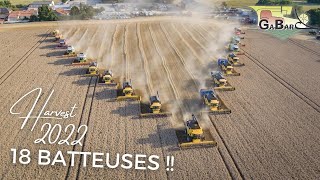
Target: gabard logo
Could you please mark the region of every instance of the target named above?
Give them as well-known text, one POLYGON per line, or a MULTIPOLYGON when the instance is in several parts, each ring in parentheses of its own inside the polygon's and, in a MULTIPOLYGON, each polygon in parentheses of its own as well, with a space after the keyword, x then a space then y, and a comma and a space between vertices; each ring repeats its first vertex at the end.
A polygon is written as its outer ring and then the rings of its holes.
POLYGON ((284 30, 305 29, 315 29, 317 28, 308 25, 309 19, 308 15, 304 13, 303 13, 299 15, 296 10, 289 6, 250 6, 256 11, 259 21, 258 25, 261 29, 266 30, 284 30), (296 18, 291 18, 292 10, 295 17, 296 18))
POLYGON ((295 25, 293 24, 285 24, 285 22, 284 18, 275 16, 272 15, 272 11, 268 10, 262 10, 260 14, 259 28, 260 27, 262 29, 272 29, 270 30, 278 29, 276 30, 283 29, 294 29, 295 25))

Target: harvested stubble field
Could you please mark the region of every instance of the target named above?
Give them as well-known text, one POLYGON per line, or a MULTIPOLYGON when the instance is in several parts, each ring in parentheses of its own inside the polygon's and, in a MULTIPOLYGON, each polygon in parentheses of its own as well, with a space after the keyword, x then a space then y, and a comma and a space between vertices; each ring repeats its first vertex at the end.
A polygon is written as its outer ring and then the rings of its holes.
MULTIPOLYGON (((218 93, 232 111, 232 115, 200 116, 200 124, 209 130, 218 143, 218 147, 200 149, 178 150, 174 128, 182 126, 184 120, 189 117, 191 112, 199 112, 199 88, 210 87, 208 83, 209 72, 217 67, 212 59, 221 55, 219 49, 224 46, 223 42, 228 40, 232 28, 212 21, 188 21, 184 19, 176 21, 166 19, 153 21, 104 21, 86 25, 69 25, 61 24, 57 26, 70 43, 80 52, 85 52, 89 57, 97 59, 99 67, 111 69, 119 82, 131 79, 134 88, 144 101, 158 91, 163 102, 175 115, 170 118, 154 118, 136 119, 140 112, 138 102, 109 102, 117 96, 114 89, 96 85, 97 81, 95 77, 79 77, 86 72, 84 68, 65 66, 72 60, 65 58, 57 58, 64 50, 53 50, 55 43, 50 42, 53 38, 42 35, 57 27, 31 28, 25 31, 27 38, 19 33, 22 29, 1 32, 0 41, 6 43, 7 52, 2 51, 1 57, 8 57, 10 52, 14 58, 1 58, 2 64, 8 64, 2 71, 0 94, 2 103, 0 116, 3 122, 0 128, 1 144, 1 177, 8 179, 28 178, 33 179, 55 178, 82 179, 86 178, 105 179, 255 179, 267 178, 274 179, 296 178, 303 179, 316 179, 320 177, 319 166, 319 126, 316 121, 320 119, 319 106, 315 102, 319 101, 319 65, 317 61, 319 57, 292 43, 280 41, 259 32, 248 31, 245 38, 247 56, 241 56, 241 60, 246 63, 246 67, 236 68, 242 76, 228 78, 237 91, 218 93), (32 133, 27 129, 19 130, 22 123, 9 113, 9 109, 18 98, 36 87, 44 88, 44 98, 52 89, 56 91, 46 109, 54 110, 67 109, 77 104, 76 117, 65 120, 50 120, 50 122, 65 125, 72 123, 76 125, 88 124, 89 130, 82 146, 48 145, 34 145, 33 141, 41 136, 41 120, 32 133), (67 157, 67 166, 38 166, 36 161, 26 166, 14 165, 10 162, 10 148, 28 148, 33 152, 39 149, 48 149, 53 153, 59 150, 65 152, 69 150, 97 152, 108 152, 112 155, 119 153, 158 155, 162 158, 160 162, 160 169, 156 171, 146 171, 102 168, 80 167, 83 159, 76 158, 75 167, 70 167, 70 161, 67 157), (164 158, 167 154, 175 156, 174 172, 166 172, 164 158), (7 41, 21 36, 21 40, 7 41), (23 46, 25 41, 31 45, 23 46)), ((31 97, 23 101, 17 109, 31 109, 31 97)), ((46 99, 41 97, 39 104, 44 103, 46 99)), ((38 112, 41 107, 37 107, 34 112, 38 112)), ((29 129, 33 123, 27 123, 29 129)))

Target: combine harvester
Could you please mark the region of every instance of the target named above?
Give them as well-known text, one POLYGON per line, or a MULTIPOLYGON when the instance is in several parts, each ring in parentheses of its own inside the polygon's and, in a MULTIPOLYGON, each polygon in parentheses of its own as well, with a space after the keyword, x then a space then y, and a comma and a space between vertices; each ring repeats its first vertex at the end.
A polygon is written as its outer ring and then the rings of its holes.
POLYGON ((96 62, 91 62, 87 70, 85 75, 84 76, 92 77, 93 76, 99 76, 99 69, 96 62))
POLYGON ((156 96, 151 96, 150 99, 150 103, 148 104, 140 103, 141 111, 140 117, 163 117, 170 116, 173 114, 170 112, 166 112, 163 107, 161 101, 158 93, 158 91, 156 96))
POLYGON ((224 103, 214 91, 215 90, 207 89, 201 89, 200 91, 200 95, 203 100, 203 103, 208 110, 203 112, 204 113, 215 114, 213 115, 220 114, 230 114, 231 112, 231 110, 227 108, 225 104, 224 103))
POLYGON ((201 128, 196 117, 192 113, 192 119, 187 121, 185 124, 185 129, 180 129, 176 130, 177 139, 178 139, 179 146, 181 149, 192 148, 208 147, 212 147, 217 145, 217 143, 213 138, 209 131, 201 128))
POLYGON ((56 29, 51 32, 51 36, 55 37, 55 36, 60 34, 60 31, 56 29))
POLYGON ((118 89, 117 92, 117 96, 116 101, 129 100, 136 100, 140 101, 141 99, 141 97, 135 94, 135 93, 132 87, 131 80, 129 81, 131 82, 127 82, 127 81, 123 83, 122 89, 118 89))
POLYGON ((61 39, 60 41, 59 39, 59 44, 54 48, 56 49, 67 49, 68 47, 67 43, 65 39, 61 39))
POLYGON ((237 43, 232 43, 232 42, 228 44, 226 48, 227 51, 230 52, 234 53, 238 55, 244 55, 244 53, 242 52, 240 52, 239 44, 237 43))
POLYGON ((237 36, 233 36, 230 41, 230 44, 238 44, 236 45, 240 46, 238 45, 245 46, 245 44, 241 43, 241 38, 237 36))
POLYGON ((64 51, 64 55, 61 57, 76 57, 77 55, 73 46, 68 46, 65 52, 64 51))
POLYGON ((239 28, 234 28, 234 34, 237 35, 245 34, 246 33, 239 28))
POLYGON ((56 42, 60 41, 63 37, 61 34, 59 34, 55 36, 54 42, 56 42))
POLYGON ((235 89, 236 88, 230 85, 230 84, 222 74, 222 73, 218 71, 214 71, 210 73, 212 74, 211 75, 214 81, 214 89, 217 90, 230 91, 234 91, 235 89))
POLYGON ((240 73, 236 72, 234 69, 234 68, 227 59, 218 59, 218 65, 223 73, 224 73, 225 76, 240 76, 240 73))
POLYGON ((239 58, 236 54, 232 53, 229 53, 227 57, 228 61, 232 66, 237 67, 244 66, 245 64, 240 62, 239 59, 239 58))
POLYGON ((84 53, 79 53, 73 61, 71 65, 74 66, 90 65, 93 61, 92 59, 88 59, 84 53))
POLYGON ((115 82, 113 78, 113 74, 111 70, 106 70, 103 72, 104 73, 99 75, 98 84, 101 85, 112 86, 116 86, 119 84, 115 82))
POLYGON ((60 40, 61 38, 62 40, 62 33, 61 35, 59 30, 54 30, 51 32, 51 36, 55 37, 55 38, 54 42, 56 42, 60 40))
POLYGON ((241 43, 241 39, 244 39, 244 37, 237 36, 233 36, 230 41, 236 43, 241 43))

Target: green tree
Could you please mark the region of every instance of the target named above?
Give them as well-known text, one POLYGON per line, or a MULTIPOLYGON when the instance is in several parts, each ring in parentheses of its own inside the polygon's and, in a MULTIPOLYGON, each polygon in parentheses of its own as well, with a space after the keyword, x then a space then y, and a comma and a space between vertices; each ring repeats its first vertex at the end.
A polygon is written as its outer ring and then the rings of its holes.
POLYGON ((320 3, 320 0, 307 0, 308 3, 320 3))
POLYGON ((30 21, 33 22, 39 21, 38 16, 34 15, 33 15, 31 16, 30 17, 30 21))
POLYGON ((273 2, 274 1, 268 0, 260 0, 255 4, 258 5, 271 5, 273 2))
POLYGON ((58 19, 57 15, 53 12, 54 11, 47 6, 48 5, 44 5, 38 8, 38 17, 40 21, 56 21, 58 19))
POLYGON ((72 16, 76 16, 80 14, 80 11, 78 7, 74 6, 73 6, 70 11, 70 15, 72 16))
POLYGON ((309 15, 310 20, 310 24, 313 25, 320 26, 320 8, 316 8, 318 9, 310 9, 308 12, 307 10, 307 14, 309 15))
POLYGON ((292 0, 260 0, 255 4, 258 5, 288 5, 292 3, 292 0))
POLYGON ((0 7, 10 8, 14 7, 13 6, 9 0, 2 0, 4 1, 0 1, 0 7))

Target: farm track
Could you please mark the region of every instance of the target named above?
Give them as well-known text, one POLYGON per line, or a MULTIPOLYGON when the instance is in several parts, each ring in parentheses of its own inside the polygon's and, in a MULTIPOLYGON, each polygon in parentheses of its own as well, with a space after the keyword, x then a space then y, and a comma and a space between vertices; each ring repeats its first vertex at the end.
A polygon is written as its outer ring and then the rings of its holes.
MULTIPOLYGON (((89 128, 90 124, 91 116, 93 101, 94 100, 97 83, 97 77, 90 77, 89 85, 88 88, 85 101, 84 104, 81 115, 81 121, 83 121, 83 116, 85 108, 86 109, 88 109, 88 115, 86 118, 85 116, 86 122, 80 122, 78 127, 81 125, 86 124, 89 128), (89 100, 89 101, 86 100, 90 99, 89 100)), ((83 158, 80 158, 80 162, 78 165, 77 174, 76 179, 79 179, 81 165, 83 162, 83 158)), ((81 152, 85 152, 87 135, 85 135, 83 140, 83 144, 81 150, 81 152)), ((68 173, 66 177, 65 179, 68 179, 68 173)), ((70 168, 70 163, 69 166, 70 168)), ((78 133, 77 135, 79 135, 78 133)))
MULTIPOLYGON (((265 50, 259 53, 252 50, 251 46, 255 46, 258 48, 263 47, 263 43, 253 40, 259 35, 254 31, 248 31, 250 38, 244 39, 247 45, 242 49, 251 55, 250 58, 258 59, 260 64, 266 69, 273 72, 273 74, 276 74, 276 78, 282 81, 286 81, 283 83, 294 92, 298 96, 306 100, 305 101, 319 112, 319 105, 317 102, 320 100, 320 96, 315 92, 320 88, 319 83, 320 82, 316 71, 319 67, 319 63, 317 61, 318 55, 310 52, 310 48, 307 49, 297 45, 298 44, 294 44, 292 40, 284 41, 279 42, 279 48, 283 48, 283 51, 277 51, 273 46, 269 47, 270 46, 265 47, 265 50), (275 54, 273 59, 269 59, 267 55, 271 53, 275 54), (277 64, 281 61, 280 65, 277 64), (306 59, 303 62, 302 59, 306 59)), ((265 43, 277 43, 275 38, 269 36, 261 33, 261 37, 265 43)))
POLYGON ((317 167, 311 158, 318 158, 315 153, 319 147, 312 147, 311 143, 319 139, 313 134, 319 131, 318 125, 316 128, 314 119, 320 115, 309 106, 303 106, 304 102, 289 91, 278 82, 274 83, 271 76, 245 56, 241 58, 246 64, 245 68, 238 68, 243 76, 231 78, 234 84, 237 88, 237 93, 224 93, 220 96, 226 101, 230 101, 229 108, 234 110, 230 116, 213 116, 214 119, 220 133, 226 142, 230 151, 246 179, 263 176, 272 178, 285 176, 293 173, 295 177, 306 178, 312 169, 317 167), (291 107, 295 107, 298 104, 302 105, 301 109, 295 109, 296 112, 290 111, 291 107), (296 165, 289 167, 285 165, 289 163, 293 163, 296 165), (268 169, 273 173, 268 173, 261 169, 268 169), (251 94, 256 94, 260 99, 258 100, 251 94), (255 162, 253 167, 247 162, 255 162), (303 168, 307 164, 309 163, 308 167, 303 168), (251 85, 256 83, 256 87, 251 85), (301 149, 308 149, 307 151, 301 149), (298 171, 301 173, 294 173, 298 171))
POLYGON ((318 112, 320 113, 320 107, 317 103, 310 99, 304 94, 287 82, 278 75, 272 71, 272 70, 262 63, 256 58, 250 54, 245 50, 241 50, 245 52, 246 57, 252 61, 267 73, 284 86, 290 91, 307 103, 309 105, 318 112))
POLYGON ((320 53, 302 44, 292 39, 289 39, 290 42, 307 51, 315 55, 320 56, 320 53))
MULTIPOLYGON (((10 106, 13 102, 16 101, 19 96, 25 94, 27 91, 37 87, 43 88, 43 92, 40 99, 39 104, 43 104, 53 85, 55 90, 54 97, 56 97, 47 106, 47 108, 57 109, 61 108, 61 103, 64 106, 71 106, 69 100, 70 99, 74 99, 77 95, 81 94, 81 88, 78 88, 76 84, 71 83, 78 78, 74 76, 75 72, 69 70, 69 68, 60 63, 50 64, 57 59, 54 57, 41 56, 42 54, 51 53, 52 50, 48 50, 48 43, 42 43, 27 59, 28 63, 16 70, 3 84, 3 86, 8 87, 8 83, 16 82, 18 81, 11 81, 18 78, 20 83, 16 83, 12 88, 1 89, 1 95, 10 97, 13 91, 16 96, 9 98, 14 101, 8 102, 2 101, 10 106), (64 93, 62 87, 67 88, 71 93, 64 93), (66 99, 59 99, 59 97, 63 97, 66 99), (57 86, 58 84, 62 86, 57 86)), ((29 129, 33 125, 29 123, 27 129, 20 131, 15 131, 19 125, 14 116, 14 120, 1 125, 1 137, 8 137, 1 143, 3 148, 7 150, 8 146, 12 148, 27 147, 32 144, 35 138, 39 138, 45 132, 40 132, 40 128, 42 124, 40 120, 39 123, 31 135, 29 129), (4 129, 9 129, 13 129, 10 131, 4 131, 4 129)), ((67 169, 57 167, 40 172, 31 171, 37 166, 35 162, 24 168, 26 170, 21 173, 15 173, 14 169, 10 168, 6 168, 6 172, 2 170, 2 177, 18 179, 22 178, 23 175, 26 178, 35 179, 36 176, 45 178, 51 174, 50 172, 58 171, 63 172, 67 169), (25 176, 23 172, 29 172, 25 176)), ((23 111, 28 110, 32 102, 30 96, 29 100, 24 100, 19 106, 19 110, 23 111)), ((68 122, 64 121, 59 122, 55 120, 52 120, 53 123, 59 123, 63 126, 71 122, 77 122, 77 118, 75 119, 70 119, 68 122)), ((47 149, 51 146, 38 144, 37 147, 41 149, 47 149)), ((3 113, 2 118, 6 119, 10 116, 9 113, 3 113)), ((57 151, 57 146, 50 147, 52 153, 57 151)), ((36 149, 31 146, 30 149, 33 155, 35 155, 36 149)), ((81 106, 81 101, 74 100, 74 102, 81 106)), ((39 112, 40 108, 38 104, 35 110, 39 112)), ((60 147, 60 150, 69 150, 65 147, 60 147)), ((7 167, 3 163, 0 167, 7 167)), ((61 136, 66 137, 66 133, 61 136)), ((65 59, 60 61, 64 63, 65 59)), ((3 112, 7 112, 6 108, 3 112)), ((8 159, 2 156, 5 154, 1 154, 2 157, 8 159)), ((5 156, 9 155, 7 152, 5 156)))
MULTIPOLYGON (((195 111, 199 87, 209 87, 204 82, 210 69, 205 66, 210 64, 207 60, 214 48, 206 45, 220 41, 214 37, 220 35, 213 24, 196 26, 189 23, 178 22, 179 26, 170 21, 154 22, 124 23, 99 26, 95 25, 64 28, 71 43, 91 57, 96 57, 100 67, 111 69, 119 83, 124 79, 132 78, 134 90, 146 98, 158 91, 163 104, 175 112, 173 118, 156 118, 136 119, 140 112, 139 102, 113 102, 107 101, 116 97, 115 89, 111 87, 96 86, 97 81, 96 77, 78 77, 84 73, 84 68, 66 66, 71 60, 54 58, 65 50, 53 50, 49 47, 54 43, 41 43, 28 57, 24 66, 18 68, 1 83, 0 93, 4 106, 0 108, 5 113, 0 116, 4 121, 0 127, 1 137, 9 137, 0 141, 5 150, 0 156, 1 159, 9 159, 0 164, 0 176, 9 179, 29 178, 34 179, 48 179, 53 175, 60 179, 82 179, 86 178, 119 179, 256 179, 263 177, 269 179, 292 177, 302 179, 311 179, 319 176, 318 154, 320 147, 316 144, 320 139, 316 134, 320 133, 320 127, 317 123, 319 116, 319 106, 315 103, 318 97, 312 96, 312 89, 317 89, 317 79, 313 85, 309 82, 315 79, 317 65, 311 60, 305 60, 306 66, 296 59, 302 58, 295 54, 283 60, 283 64, 275 63, 282 56, 275 52, 269 62, 252 49, 254 36, 249 31, 245 50, 247 55, 239 57, 247 66, 236 69, 242 73, 240 77, 227 77, 238 90, 231 92, 218 92, 221 97, 232 111, 231 115, 204 116, 198 117, 202 126, 209 129, 218 144, 218 147, 183 150, 177 151, 177 140, 175 136, 175 128, 180 127, 189 116, 184 113, 195 111), (78 106, 76 118, 65 121, 51 121, 60 124, 64 127, 71 123, 77 125, 88 124, 88 132, 81 146, 36 145, 32 142, 45 132, 40 132, 41 122, 32 133, 27 130, 19 130, 17 117, 9 114, 7 109, 23 94, 35 87, 44 87, 39 103, 43 104, 49 91, 55 89, 55 96, 47 109, 66 109, 76 102, 78 106), (66 158, 68 168, 61 166, 39 166, 34 162, 27 166, 12 166, 8 152, 15 147, 29 148, 33 152, 38 149, 49 149, 53 154, 58 150, 65 152, 71 150, 93 152, 111 153, 111 159, 117 154, 155 154, 160 156, 160 169, 156 171, 144 171, 117 169, 82 167, 83 159, 78 157, 74 167, 70 166, 70 158, 66 158), (281 71, 290 74, 298 68, 305 70, 307 65, 311 71, 301 80, 295 76, 296 82, 286 76, 281 71), (173 173, 165 170, 165 158, 169 154, 176 159, 173 173), (308 92, 299 85, 304 82, 311 87, 308 92), (290 59, 299 65, 290 66, 290 59), (46 53, 51 56, 39 56, 46 53), (7 129, 12 129, 10 133, 7 129)), ((303 48, 291 42, 287 44, 269 40, 263 36, 268 43, 279 43, 283 49, 286 44, 295 51, 307 53, 311 52, 310 47, 303 48)), ((33 102, 25 99, 17 109, 23 111, 29 110, 33 102)), ((71 140, 76 139, 78 135, 72 135, 71 140)), ((313 52, 310 57, 318 57, 313 52)), ((35 112, 39 111, 41 107, 36 107, 35 112)), ((63 133, 63 138, 68 134, 63 133)))
POLYGON ((0 86, 2 85, 4 81, 6 81, 9 76, 18 68, 19 68, 30 55, 31 54, 46 40, 49 35, 50 29, 46 31, 46 36, 40 38, 39 41, 36 42, 22 57, 9 68, 8 69, 0 78, 0 86))

